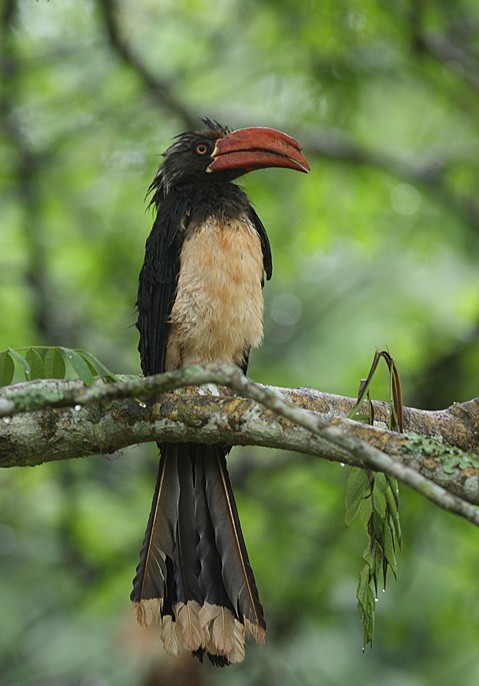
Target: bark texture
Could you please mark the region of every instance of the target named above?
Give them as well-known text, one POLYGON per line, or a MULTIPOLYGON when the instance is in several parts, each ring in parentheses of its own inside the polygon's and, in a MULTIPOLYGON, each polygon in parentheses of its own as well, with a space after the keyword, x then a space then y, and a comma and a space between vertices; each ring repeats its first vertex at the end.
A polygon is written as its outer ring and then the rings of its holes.
POLYGON ((347 415, 355 403, 354 399, 320 392, 310 388, 290 389, 264 386, 247 379, 237 368, 226 365, 205 367, 192 367, 152 377, 126 377, 120 382, 85 387, 81 382, 69 380, 41 380, 3 388, 0 395, 0 467, 37 465, 43 462, 95 454, 104 455, 134 444, 150 441, 216 443, 239 445, 255 445, 301 452, 344 463, 389 470, 392 462, 381 464, 374 456, 389 456, 396 466, 418 474, 468 503, 479 504, 479 398, 438 411, 426 411, 405 407, 405 435, 387 430, 389 408, 386 403, 374 402, 375 426, 347 420, 347 415))

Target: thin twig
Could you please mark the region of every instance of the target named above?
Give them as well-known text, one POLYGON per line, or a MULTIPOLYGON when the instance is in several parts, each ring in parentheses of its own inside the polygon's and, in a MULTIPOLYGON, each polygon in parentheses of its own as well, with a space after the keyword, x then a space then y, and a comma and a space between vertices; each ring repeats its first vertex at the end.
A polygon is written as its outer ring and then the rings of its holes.
POLYGON ((123 36, 118 20, 118 5, 117 0, 98 0, 98 4, 110 42, 112 48, 125 64, 132 68, 141 79, 148 91, 152 93, 159 103, 177 116, 188 127, 195 128, 198 124, 198 117, 190 111, 186 104, 179 99, 175 93, 172 84, 166 80, 159 77, 157 73, 153 73, 134 51, 129 47, 123 36))

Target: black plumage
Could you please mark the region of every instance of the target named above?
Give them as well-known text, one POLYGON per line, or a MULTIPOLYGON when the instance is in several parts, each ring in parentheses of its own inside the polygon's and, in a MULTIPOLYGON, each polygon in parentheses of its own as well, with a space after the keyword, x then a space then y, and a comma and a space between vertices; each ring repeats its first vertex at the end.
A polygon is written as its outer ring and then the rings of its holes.
MULTIPOLYGON (((262 333, 251 335, 251 311, 261 298, 263 276, 272 277, 272 257, 267 233, 243 190, 231 181, 257 166, 285 166, 306 170, 299 146, 283 155, 267 140, 268 162, 261 163, 254 141, 258 131, 259 138, 276 133, 291 147, 289 136, 265 128, 230 133, 228 129, 206 119, 204 131, 183 133, 164 154, 165 160, 149 189, 157 215, 146 243, 145 260, 140 274, 137 304, 138 308, 139 351, 144 375, 163 372, 169 367, 187 364, 193 354, 196 362, 237 362, 246 372, 250 345, 257 345, 262 333), (221 316, 221 299, 229 297, 239 312, 231 319, 241 339, 244 318, 244 342, 239 353, 228 352, 214 317, 221 316), (186 348, 185 339, 198 329, 198 350, 186 348), (191 285, 179 281, 182 270, 191 269, 191 252, 196 261, 190 274, 191 285), (234 303, 235 288, 246 297, 253 291, 251 303, 234 303), (215 291, 206 293, 210 271, 214 271, 215 291), (246 135, 254 139, 245 157, 243 139, 246 135), (206 254, 194 256, 195 240, 206 254), (238 132, 242 141, 235 147, 238 132), (255 244, 262 255, 255 255, 255 244)), ((131 596, 142 624, 157 618, 161 625, 161 637, 168 652, 176 654, 181 644, 202 660, 205 651, 214 665, 222 666, 243 660, 245 635, 250 634, 263 643, 265 632, 264 616, 245 545, 226 464, 229 447, 186 444, 160 444, 161 457, 153 502, 131 596)))
MULTIPOLYGON (((266 230, 243 190, 229 181, 231 174, 225 174, 224 180, 210 179, 203 170, 194 177, 188 176, 181 182, 176 166, 170 178, 167 165, 169 159, 167 150, 165 164, 156 176, 149 190, 154 191, 153 200, 157 213, 151 232, 146 242, 145 259, 140 273, 137 303, 138 311, 137 327, 140 333, 139 348, 142 370, 145 376, 165 371, 166 355, 169 328, 168 319, 174 302, 180 266, 180 257, 182 245, 190 225, 199 226, 211 217, 226 221, 244 214, 251 220, 260 238, 265 275, 268 280, 272 277, 272 258, 270 245, 266 230), (176 179, 174 186, 172 179, 176 179)), ((183 143, 188 146, 201 139, 199 133, 195 139, 188 133, 183 143)), ((173 147, 176 153, 179 141, 173 147)), ((246 373, 247 363, 243 369, 246 373)))

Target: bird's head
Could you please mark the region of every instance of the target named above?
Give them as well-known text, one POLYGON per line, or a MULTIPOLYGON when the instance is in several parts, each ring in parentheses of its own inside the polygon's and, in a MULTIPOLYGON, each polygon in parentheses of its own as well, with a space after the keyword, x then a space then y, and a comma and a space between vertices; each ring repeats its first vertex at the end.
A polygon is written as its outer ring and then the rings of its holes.
POLYGON ((285 133, 266 127, 257 127, 245 128, 232 131, 216 122, 203 118, 204 130, 182 133, 163 155, 165 160, 150 188, 166 193, 173 187, 184 184, 205 181, 212 178, 219 180, 230 181, 252 170, 269 167, 283 167, 305 172, 309 172, 309 165, 301 150, 299 143, 285 133))

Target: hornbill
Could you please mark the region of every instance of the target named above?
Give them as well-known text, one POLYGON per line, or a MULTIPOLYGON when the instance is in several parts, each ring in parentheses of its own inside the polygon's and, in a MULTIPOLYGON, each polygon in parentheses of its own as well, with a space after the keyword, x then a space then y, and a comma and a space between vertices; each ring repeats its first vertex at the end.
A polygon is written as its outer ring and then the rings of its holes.
MULTIPOLYGON (((145 376, 194 364, 227 362, 236 364, 246 372, 250 348, 260 345, 263 334, 263 282, 272 275, 272 261, 269 241, 263 225, 243 190, 231 181, 252 170, 268 167, 284 167, 305 172, 310 169, 298 143, 290 136, 269 128, 246 128, 234 131, 205 118, 203 130, 181 134, 164 154, 164 161, 149 188, 157 214, 146 246, 137 299, 140 358, 145 376)), ((222 666, 243 661, 245 636, 250 634, 260 643, 264 642, 266 626, 262 607, 245 546, 225 459, 230 446, 161 443, 159 470, 150 514, 131 595, 140 625, 159 620, 164 649, 175 656, 181 644, 201 660, 206 653, 214 665, 222 666)))

